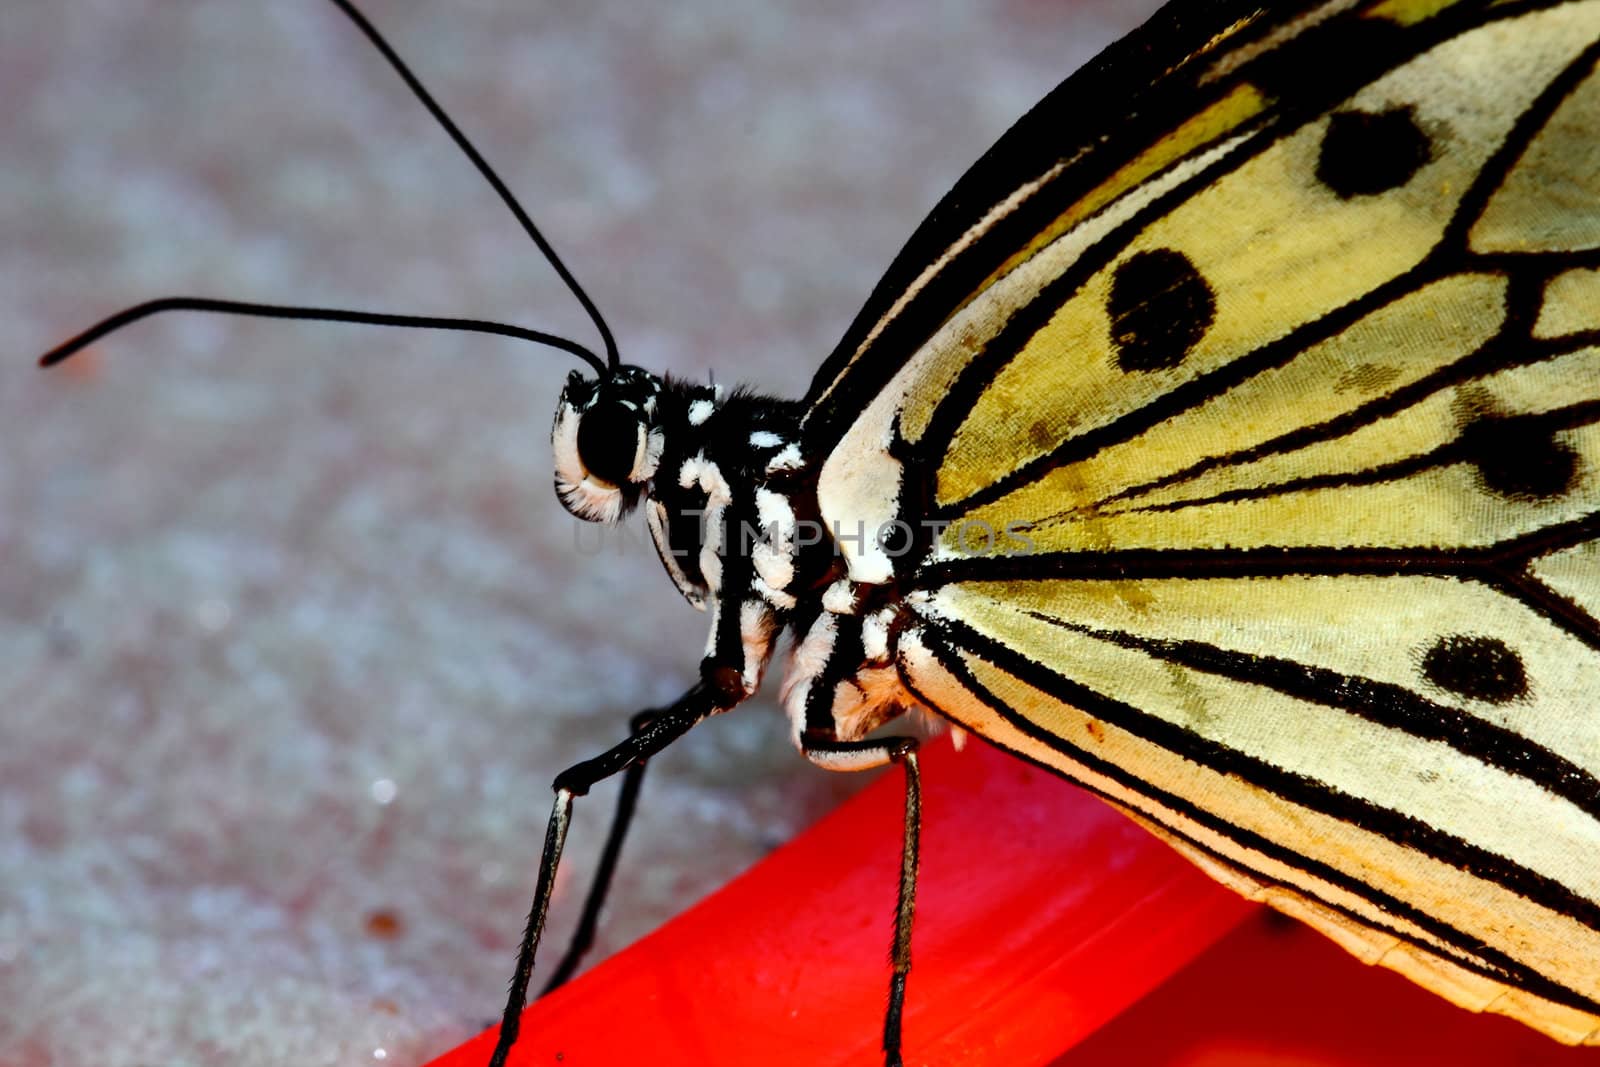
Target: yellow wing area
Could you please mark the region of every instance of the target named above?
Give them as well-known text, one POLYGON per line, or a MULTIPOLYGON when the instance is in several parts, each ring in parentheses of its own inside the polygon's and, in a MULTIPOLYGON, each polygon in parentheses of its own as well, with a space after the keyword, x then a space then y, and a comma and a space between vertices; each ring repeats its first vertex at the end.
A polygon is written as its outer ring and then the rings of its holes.
MULTIPOLYGON (((1441 46, 1369 86, 1339 110, 1371 114, 1410 109, 1418 131, 1434 130, 1431 160, 1392 193, 1343 199, 1315 176, 1332 119, 1324 118, 1284 138, 1141 230, 1109 263, 1089 275, 988 381, 942 454, 935 502, 946 508, 987 488, 1046 453, 1213 374, 1393 282, 1430 255, 1482 169, 1541 91, 1594 40, 1597 11, 1581 4, 1491 25, 1441 46), (1214 297, 1212 322, 1176 365, 1131 374, 1117 357, 1108 299, 1119 268, 1158 249, 1181 256, 1214 297), (1485 63, 1508 68, 1485 78, 1485 63)), ((1504 303, 1486 279, 1476 293, 1444 292, 1401 309, 1376 308, 1359 343, 1371 344, 1364 356, 1333 353, 1333 381, 1311 377, 1299 387, 1268 378, 1254 387, 1288 389, 1287 406, 1320 407, 1340 376, 1367 363, 1415 374, 1430 357, 1428 329, 1456 331, 1456 352, 1498 329, 1504 303)), ((1196 411, 1176 450, 1145 449, 1146 459, 1173 465, 1202 458, 1207 444, 1193 439, 1193 427, 1207 422, 1219 434, 1252 430, 1196 411)), ((1600 189, 1590 194, 1585 219, 1600 218, 1600 189)), ((1521 179, 1512 172, 1504 196, 1540 179, 1521 179)), ((1585 153, 1594 140, 1598 107, 1589 113, 1585 153)), ((1248 395, 1232 401, 1257 410, 1270 405, 1248 395)), ((1052 256, 1055 277, 1070 272, 1072 265, 1052 256)), ((1492 218, 1518 209, 1491 205, 1492 218)))
MULTIPOLYGON (((1517 367, 1451 386, 1331 440, 1318 440, 1292 451, 1234 462, 1167 483, 1149 477, 1178 457, 1191 461, 1247 451, 1225 448, 1230 438, 1257 436, 1272 420, 1223 400, 1195 413, 1072 465, 1059 468, 991 504, 959 513, 946 540, 973 542, 970 527, 1015 531, 1037 552, 1180 546, 1243 548, 1336 545, 1343 547, 1487 547, 1591 514, 1600 506, 1600 465, 1577 461, 1563 492, 1509 502, 1515 472, 1499 472, 1493 435, 1499 427, 1546 427, 1544 445, 1553 455, 1600 456, 1600 426, 1588 406, 1600 402, 1600 350, 1587 348, 1531 366, 1517 367), (1146 489, 1094 477, 1119 466, 1146 489), (1200 445, 1209 437, 1214 449, 1181 452, 1181 444, 1200 445), (1197 429, 1191 425, 1215 409, 1216 419, 1197 429)), ((1310 409, 1303 399, 1285 404, 1280 412, 1298 428, 1356 398, 1333 393, 1348 376, 1387 373, 1352 361, 1307 389, 1332 394, 1324 407, 1310 409)))
MULTIPOLYGON (((938 607, 972 615, 960 625, 912 631, 899 649, 902 672, 913 691, 960 724, 1027 758, 1060 769, 1160 832, 1221 881, 1316 925, 1366 961, 1399 969, 1468 1009, 1509 1013, 1567 1043, 1596 1043, 1600 1017, 1580 1006, 1600 985, 1600 938, 1591 915, 1576 918, 1535 895, 1563 875, 1576 874, 1584 886, 1599 831, 1594 817, 1501 769, 1473 764, 1445 741, 1430 740, 1245 679, 1233 679, 1129 649, 1104 634, 1061 640, 1066 628, 970 589, 941 592, 938 607), (1515 877, 1500 877, 1489 845, 1452 849, 1443 830, 1424 847, 1369 813, 1397 800, 1491 843, 1534 865, 1515 877), (1069 663, 1070 684, 1030 659, 1069 663), (999 653, 976 634, 986 631, 1016 644, 999 653), (1123 699, 1099 697, 1100 685, 1123 699)), ((1263 593, 1263 589, 1205 589, 1219 602, 1263 593)), ((1295 654, 1280 630, 1270 646, 1295 654)), ((1383 594, 1398 602, 1415 589, 1396 589, 1383 594)), ((1420 815, 1405 822, 1414 830, 1426 825, 1420 815)))
MULTIPOLYGON (((825 519, 851 530, 899 521, 938 530, 910 562, 867 543, 844 547, 852 579, 896 585, 904 603, 896 656, 912 695, 966 728, 1084 783, 1158 831, 1225 883, 1311 922, 1365 959, 1395 968, 1469 1008, 1509 1013, 1567 1042, 1600 1044, 1600 268, 1600 0, 1564 3, 1494 5, 1339 101, 1293 124, 1217 130, 1215 143, 1136 157, 1137 182, 1034 241, 905 363, 844 434, 823 466, 818 493, 825 519)), ((1466 6, 1421 0, 1373 5, 1361 14, 1410 33, 1466 6)))

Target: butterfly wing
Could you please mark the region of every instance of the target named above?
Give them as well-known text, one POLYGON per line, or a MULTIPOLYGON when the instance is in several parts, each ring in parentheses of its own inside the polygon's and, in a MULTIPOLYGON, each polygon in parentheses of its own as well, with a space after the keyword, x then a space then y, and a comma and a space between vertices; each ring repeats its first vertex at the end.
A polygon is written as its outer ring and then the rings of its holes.
POLYGON ((1469 1008, 1509 1013, 1571 1043, 1600 1037, 1600 507, 1600 2, 1390 2, 1317 6, 1271 20, 1241 15, 1177 65, 1158 56, 1132 125, 1155 138, 1104 140, 1023 179, 958 236, 927 239, 940 253, 879 294, 814 388, 810 429, 828 443, 818 491, 825 519, 852 528, 898 521, 919 532, 913 552, 845 545, 853 578, 896 583, 904 605, 897 659, 907 688, 950 719, 1094 789, 1167 837, 1224 882, 1310 921, 1366 959, 1393 967, 1469 1008), (918 301, 938 287, 954 312, 937 321, 918 301))
POLYGON ((1171 5, 1160 10, 1139 30, 1113 44, 1066 80, 1012 127, 950 190, 915 231, 814 378, 804 400, 807 454, 824 454, 901 367, 907 353, 922 345, 954 312, 975 298, 1018 252, 1075 220, 1071 213, 1105 201, 1141 177, 1123 167, 1129 156, 1156 140, 1176 142, 1163 121, 1142 118, 1135 103, 1173 83, 1186 80, 1222 42, 1260 38, 1276 25, 1255 0, 1217 0, 1205 4, 1171 5))

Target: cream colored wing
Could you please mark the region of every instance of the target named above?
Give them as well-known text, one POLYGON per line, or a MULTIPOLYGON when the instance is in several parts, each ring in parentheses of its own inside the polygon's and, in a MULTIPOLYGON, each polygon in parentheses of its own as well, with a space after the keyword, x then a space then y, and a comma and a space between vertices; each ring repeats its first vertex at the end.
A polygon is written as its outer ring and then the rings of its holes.
POLYGON ((819 481, 824 517, 848 529, 896 521, 922 532, 912 547, 845 545, 852 577, 900 591, 899 667, 907 687, 944 716, 1098 791, 1165 835, 1223 881, 1311 921, 1367 960, 1394 967, 1469 1008, 1507 1012, 1568 1042, 1600 1042, 1600 296, 1600 0, 1563 3, 1344 3, 1216 53, 1182 82, 1194 110, 1027 238, 861 408, 833 445, 819 481))

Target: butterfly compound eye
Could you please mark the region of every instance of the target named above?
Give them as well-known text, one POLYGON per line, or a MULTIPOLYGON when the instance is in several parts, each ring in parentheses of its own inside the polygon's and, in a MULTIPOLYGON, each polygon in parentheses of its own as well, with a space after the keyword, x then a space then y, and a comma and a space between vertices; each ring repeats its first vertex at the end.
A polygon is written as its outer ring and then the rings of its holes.
POLYGON ((618 401, 602 401, 583 414, 578 427, 577 440, 579 459, 591 477, 615 485, 626 485, 640 462, 645 445, 645 428, 640 410, 618 401))

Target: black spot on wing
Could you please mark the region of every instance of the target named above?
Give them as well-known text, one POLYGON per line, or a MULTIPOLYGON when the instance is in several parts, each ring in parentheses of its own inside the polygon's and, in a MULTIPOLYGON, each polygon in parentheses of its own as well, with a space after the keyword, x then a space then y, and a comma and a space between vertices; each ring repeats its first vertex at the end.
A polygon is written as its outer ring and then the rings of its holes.
POLYGON ((1432 159, 1432 143, 1417 124, 1410 107, 1373 113, 1357 111, 1338 112, 1332 116, 1320 148, 1315 175, 1329 190, 1342 199, 1380 194, 1406 185, 1418 171, 1432 159))
POLYGON ((1187 256, 1173 249, 1156 249, 1133 254, 1115 269, 1108 304, 1112 339, 1118 365, 1123 371, 1148 371, 1178 366, 1213 324, 1217 305, 1212 289, 1187 256))
POLYGON ((1528 684, 1525 667, 1520 656, 1501 640, 1482 636, 1455 634, 1439 638, 1424 655, 1421 671, 1425 679, 1440 688, 1458 695, 1497 704, 1509 702, 1527 694, 1528 684))
MULTIPOLYGON (((1374 903, 1379 911, 1414 926, 1463 951, 1457 957, 1464 967, 1585 1011, 1596 1011, 1595 1001, 1558 985, 1486 944, 1478 937, 1449 926, 1434 914, 1419 909, 1344 871, 1284 847, 1281 841, 1264 837, 1176 794, 1168 792, 1056 734, 1017 714, 973 676, 965 661, 953 650, 969 636, 959 630, 925 628, 921 633, 938 663, 963 686, 1024 734, 1064 755, 1067 762, 1045 761, 1013 749, 1015 755, 1104 795, 1097 787, 1064 768, 1076 766, 1155 802, 1155 820, 1163 824, 1166 832, 1226 864, 1239 864, 1238 850, 1229 851, 1228 841, 1285 867, 1374 903), (1174 816, 1212 832, 1203 843, 1170 817, 1174 816)), ((1303 893, 1357 919, 1358 914, 1318 895, 1321 891, 1295 881, 1303 893)), ((1427 945, 1400 929, 1389 929, 1380 921, 1377 925, 1401 940, 1427 945)), ((940 710, 937 702, 911 687, 925 707, 940 710)), ((1373 925, 1369 914, 1359 920, 1373 925)), ((987 660, 996 658, 974 649, 987 660)))
POLYGON ((1578 473, 1579 457, 1572 448, 1556 439, 1552 427, 1542 420, 1511 417, 1485 416, 1470 423, 1462 431, 1460 445, 1464 458, 1477 469, 1479 479, 1488 490, 1507 498, 1532 501, 1560 497, 1574 486, 1578 473))

